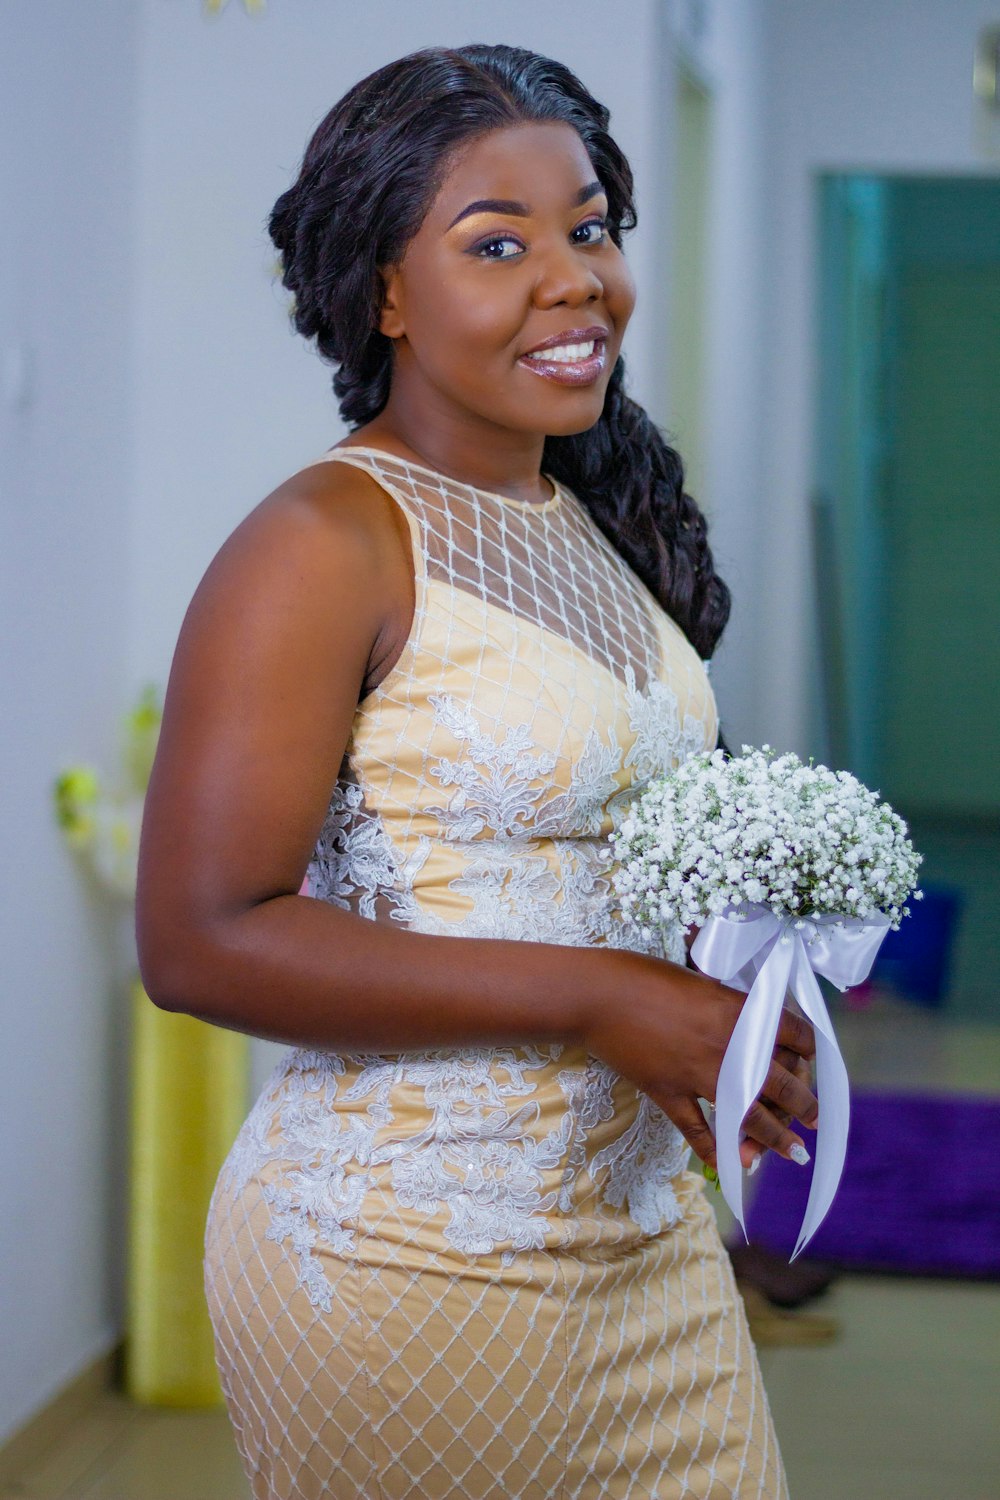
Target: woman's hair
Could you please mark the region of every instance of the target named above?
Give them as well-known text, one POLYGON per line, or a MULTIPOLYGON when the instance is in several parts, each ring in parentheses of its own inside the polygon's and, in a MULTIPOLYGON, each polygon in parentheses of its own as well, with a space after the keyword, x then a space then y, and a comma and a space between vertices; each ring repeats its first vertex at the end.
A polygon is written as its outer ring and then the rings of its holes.
MULTIPOLYGON (((384 286, 380 268, 398 264, 443 184, 455 152, 479 135, 522 122, 555 121, 571 124, 582 140, 609 202, 608 229, 615 246, 637 222, 630 165, 608 131, 609 113, 566 66, 528 50, 504 44, 424 48, 383 66, 353 86, 322 120, 309 141, 296 182, 278 198, 269 216, 268 231, 280 254, 283 285, 293 293, 294 326, 337 368, 332 380, 342 418, 354 428, 373 420, 389 400, 393 343, 378 328, 384 286)), ((730 592, 714 569, 704 515, 683 489, 683 462, 644 410, 624 390, 624 361, 620 356, 610 378, 601 417, 584 433, 545 437, 542 467, 575 492, 596 523, 705 659, 710 658, 730 614, 730 592)))

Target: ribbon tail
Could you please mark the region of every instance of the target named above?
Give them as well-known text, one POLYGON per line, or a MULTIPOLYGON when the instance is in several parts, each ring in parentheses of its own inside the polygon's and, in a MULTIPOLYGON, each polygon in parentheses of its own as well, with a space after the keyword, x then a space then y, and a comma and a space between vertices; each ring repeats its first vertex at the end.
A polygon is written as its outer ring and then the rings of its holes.
POLYGON ((850 1112, 850 1092, 847 1072, 824 1000, 800 936, 796 934, 794 958, 791 971, 791 989, 803 1012, 815 1029, 817 1093, 821 1103, 822 1123, 816 1133, 814 1170, 805 1214, 790 1261, 798 1256, 819 1227, 831 1206, 841 1179, 845 1160, 850 1112))
POLYGON ((771 1063, 795 949, 789 938, 782 934, 761 965, 741 1011, 722 1062, 716 1092, 716 1146, 720 1189, 731 1211, 748 1239, 743 1210, 743 1173, 739 1152, 744 1118, 759 1096, 771 1063))

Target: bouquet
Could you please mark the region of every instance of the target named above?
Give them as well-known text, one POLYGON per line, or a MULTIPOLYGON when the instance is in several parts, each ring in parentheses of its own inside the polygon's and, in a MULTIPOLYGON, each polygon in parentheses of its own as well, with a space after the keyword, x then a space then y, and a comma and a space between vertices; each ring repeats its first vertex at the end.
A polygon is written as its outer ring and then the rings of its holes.
POLYGON ((923 896, 914 884, 922 857, 913 850, 904 820, 848 772, 802 762, 796 755, 743 745, 740 757, 728 757, 722 749, 693 755, 668 775, 653 779, 609 838, 616 864, 611 876, 621 914, 648 939, 658 923, 701 927, 689 953, 699 970, 749 992, 720 1068, 715 1106, 719 1185, 745 1234, 739 1149, 743 1119, 761 1092, 772 1059, 781 1012, 789 989, 815 1030, 817 1091, 822 1100, 822 1128, 816 1132, 816 1162, 804 1219, 792 1259, 802 1251, 830 1207, 843 1170, 849 1118, 849 1092, 846 1071, 816 976, 821 973, 843 991, 866 979, 885 934, 911 912, 905 900, 923 896))

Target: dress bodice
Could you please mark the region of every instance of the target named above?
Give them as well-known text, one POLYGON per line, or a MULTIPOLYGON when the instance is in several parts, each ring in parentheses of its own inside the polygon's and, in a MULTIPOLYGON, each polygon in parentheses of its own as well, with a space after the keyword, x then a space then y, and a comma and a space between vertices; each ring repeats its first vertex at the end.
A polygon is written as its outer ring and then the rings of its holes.
MULTIPOLYGON (((331 449, 321 461, 347 462, 368 471, 404 512, 413 544, 415 607, 410 633, 397 663, 357 707, 348 745, 308 873, 312 894, 376 920, 393 920, 422 932, 564 943, 638 945, 611 908, 607 835, 649 778, 716 742, 717 716, 706 669, 689 641, 609 542, 571 491, 554 481, 548 502, 521 501, 473 487, 381 450, 355 446, 331 449)), ((649 950, 683 958, 682 935, 676 931, 649 950)))
MULTIPOLYGON (((406 646, 386 677, 358 703, 339 775, 308 871, 311 895, 368 918, 432 934, 636 948, 683 963, 686 951, 679 927, 642 943, 613 906, 607 835, 649 778, 716 742, 717 712, 704 665, 686 638, 599 530, 574 494, 558 483, 549 502, 523 502, 474 488, 378 449, 334 448, 320 460, 352 463, 370 472, 404 513, 412 541, 416 606, 406 646)), ((675 1222, 683 1209, 673 1187, 690 1151, 682 1134, 650 1097, 582 1046, 458 1046, 378 1054, 295 1047, 278 1063, 243 1127, 222 1177, 237 1189, 262 1173, 273 1216, 268 1236, 295 1245, 309 1298, 328 1309, 332 1290, 318 1245, 338 1255, 384 1255, 389 1241, 499 1258, 504 1267, 524 1248, 623 1245, 675 1222)))

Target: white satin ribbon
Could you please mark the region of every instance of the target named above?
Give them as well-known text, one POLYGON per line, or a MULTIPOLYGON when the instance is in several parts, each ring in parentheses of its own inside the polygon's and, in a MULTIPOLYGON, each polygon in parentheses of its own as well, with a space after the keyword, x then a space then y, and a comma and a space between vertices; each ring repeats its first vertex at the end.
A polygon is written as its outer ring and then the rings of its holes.
POLYGON ((807 1207, 791 1260, 801 1252, 828 1212, 840 1181, 845 1158, 849 1117, 849 1078, 815 974, 822 974, 843 991, 867 978, 890 921, 880 913, 865 920, 826 914, 809 918, 778 917, 764 904, 750 903, 710 917, 691 945, 690 957, 702 972, 748 993, 721 1065, 715 1102, 718 1175, 724 1198, 747 1237, 742 1200, 743 1172, 739 1156, 743 1120, 761 1093, 773 1055, 778 1027, 788 988, 814 1029, 816 1041, 816 1086, 821 1105, 822 1124, 815 1133, 815 1162, 807 1207))

